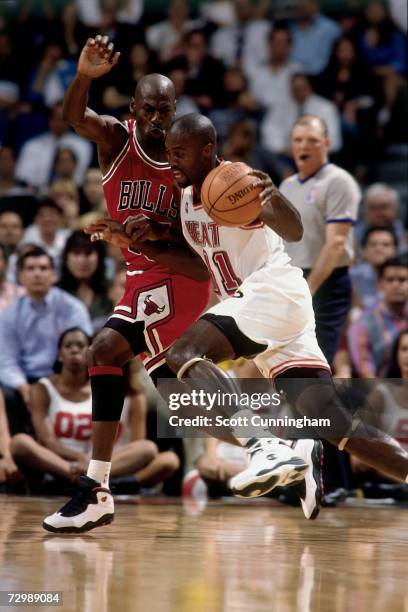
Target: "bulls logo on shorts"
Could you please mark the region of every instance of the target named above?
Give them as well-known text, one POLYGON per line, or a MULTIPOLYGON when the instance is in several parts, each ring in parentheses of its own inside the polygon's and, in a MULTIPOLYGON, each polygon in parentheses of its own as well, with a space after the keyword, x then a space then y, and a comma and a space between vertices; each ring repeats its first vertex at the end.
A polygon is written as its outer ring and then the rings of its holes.
POLYGON ((149 324, 167 317, 170 312, 168 293, 167 286, 162 284, 162 286, 138 293, 137 307, 138 319, 144 320, 149 324))
POLYGON ((164 310, 165 309, 165 305, 159 307, 157 303, 151 299, 151 294, 150 294, 145 297, 144 302, 145 306, 144 309, 144 313, 148 316, 149 316, 155 313, 161 314, 164 310))

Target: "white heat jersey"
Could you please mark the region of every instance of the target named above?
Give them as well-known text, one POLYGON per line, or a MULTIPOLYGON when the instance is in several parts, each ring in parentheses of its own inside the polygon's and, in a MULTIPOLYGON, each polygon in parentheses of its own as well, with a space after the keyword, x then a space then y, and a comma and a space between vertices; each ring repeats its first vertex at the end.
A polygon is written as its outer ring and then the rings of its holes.
POLYGON ((87 454, 90 448, 90 442, 92 430, 92 406, 91 393, 85 401, 79 402, 74 402, 64 398, 48 378, 41 378, 39 381, 47 390, 50 400, 48 416, 51 422, 56 437, 65 445, 71 449, 81 453, 87 454))
POLYGON ((234 294, 248 276, 266 265, 278 270, 284 270, 290 274, 292 270, 297 276, 298 272, 290 265, 290 258, 285 252, 282 239, 272 230, 261 222, 257 222, 240 228, 233 228, 221 226, 211 219, 200 203, 193 203, 193 187, 182 190, 181 217, 184 236, 193 249, 202 257, 210 271, 214 285, 214 289, 221 300, 234 294))
POLYGON ((232 317, 240 331, 251 340, 265 345, 265 351, 259 354, 254 361, 264 376, 273 377, 289 367, 319 367, 328 368, 327 362, 317 343, 315 332, 315 323, 311 295, 307 284, 300 269, 291 265, 289 256, 285 252, 282 239, 271 229, 262 223, 258 222, 239 228, 222 227, 211 219, 199 201, 194 203, 192 186, 183 190, 180 211, 183 233, 190 246, 201 256, 211 274, 215 290, 221 302, 206 312, 211 315, 232 317))

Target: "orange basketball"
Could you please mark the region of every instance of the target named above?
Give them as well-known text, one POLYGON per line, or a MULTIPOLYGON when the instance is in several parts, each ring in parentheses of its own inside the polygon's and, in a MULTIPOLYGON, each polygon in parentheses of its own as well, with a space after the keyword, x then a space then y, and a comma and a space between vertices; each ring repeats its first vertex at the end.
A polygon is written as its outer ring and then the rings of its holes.
POLYGON ((252 222, 258 217, 262 209, 259 196, 262 189, 253 185, 257 178, 249 174, 253 169, 242 161, 232 163, 224 163, 218 166, 209 173, 202 184, 201 193, 201 201, 208 215, 221 226, 238 227, 252 222))

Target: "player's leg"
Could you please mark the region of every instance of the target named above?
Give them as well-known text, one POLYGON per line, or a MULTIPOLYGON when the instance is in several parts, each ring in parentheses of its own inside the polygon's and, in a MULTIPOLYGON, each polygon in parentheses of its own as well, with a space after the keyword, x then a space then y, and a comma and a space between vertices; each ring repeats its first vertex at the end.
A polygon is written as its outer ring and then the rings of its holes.
MULTIPOLYGON (((215 364, 218 362, 243 356, 252 356, 265 350, 266 345, 253 341, 242 333, 231 316, 216 316, 207 313, 184 333, 170 348, 167 354, 167 364, 187 386, 192 386, 188 381, 200 380, 210 393, 219 390, 223 392, 236 394, 240 392, 234 381, 215 364)), ((231 427, 233 434, 247 449, 250 460, 249 467, 231 480, 231 489, 234 494, 244 497, 251 497, 265 494, 277 486, 285 486, 302 479, 307 468, 306 463, 301 459, 280 439, 272 437, 268 431, 260 427, 257 429, 253 428, 253 435, 249 438, 242 438, 236 429, 231 427)), ((228 417, 246 416, 250 418, 253 414, 248 410, 241 410, 234 406, 224 406, 218 405, 217 410, 228 417)))
POLYGON ((43 526, 47 531, 67 533, 81 533, 113 521, 114 515, 114 501, 109 489, 109 478, 113 448, 124 403, 125 390, 123 376, 123 367, 132 356, 145 350, 144 323, 136 321, 132 323, 112 317, 94 340, 90 349, 88 362, 92 393, 92 455, 86 476, 80 476, 77 490, 69 501, 59 510, 44 520, 43 526))
POLYGON ((51 450, 39 444, 30 436, 26 434, 16 434, 11 441, 11 451, 13 458, 17 464, 23 468, 28 468, 43 473, 48 473, 68 481, 72 480, 72 473, 69 461, 64 459, 51 450))
POLYGON ((337 430, 345 433, 342 437, 330 436, 323 430, 316 429, 316 433, 338 447, 341 450, 346 450, 371 467, 401 482, 408 482, 408 453, 401 447, 397 441, 371 424, 364 421, 364 414, 360 408, 353 413, 344 403, 337 391, 329 374, 325 371, 320 370, 320 381, 315 380, 319 377, 319 370, 303 368, 299 369, 293 368, 279 375, 276 380, 277 387, 284 391, 290 402, 300 414, 305 414, 313 418, 330 418, 335 424, 337 430))

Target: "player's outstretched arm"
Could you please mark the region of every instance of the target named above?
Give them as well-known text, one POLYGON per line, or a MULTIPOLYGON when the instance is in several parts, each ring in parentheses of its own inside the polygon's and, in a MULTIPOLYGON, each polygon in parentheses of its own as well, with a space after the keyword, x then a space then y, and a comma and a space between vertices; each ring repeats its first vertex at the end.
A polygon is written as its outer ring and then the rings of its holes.
POLYGON ((80 136, 101 144, 105 144, 115 138, 115 124, 121 125, 119 121, 113 117, 99 115, 87 106, 89 86, 92 80, 108 73, 117 63, 120 56, 119 52, 114 53, 114 48, 108 37, 99 35, 94 38, 89 38, 82 51, 78 62, 77 73, 66 93, 63 105, 64 115, 80 136))
POLYGON ((259 196, 263 207, 259 218, 285 240, 289 242, 295 242, 300 241, 303 235, 303 227, 300 214, 286 197, 281 193, 267 174, 258 170, 253 170, 251 174, 258 178, 254 185, 263 189, 259 196))

